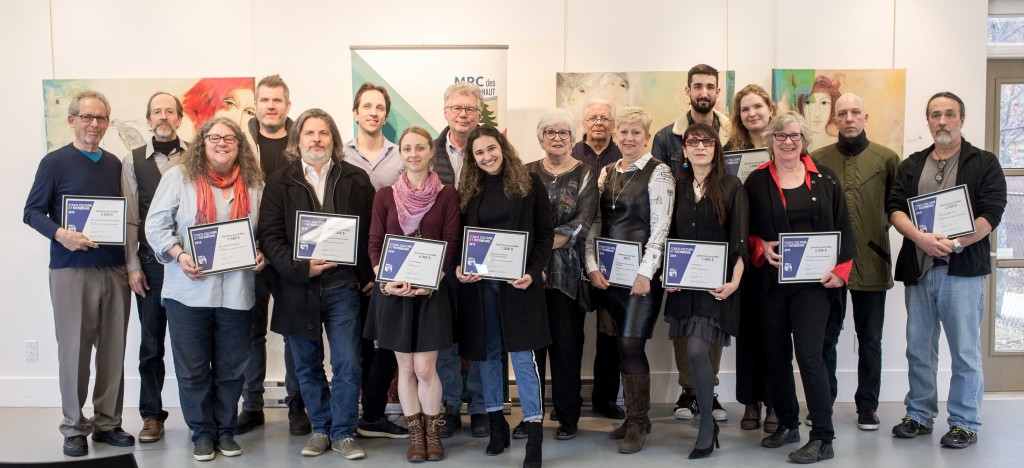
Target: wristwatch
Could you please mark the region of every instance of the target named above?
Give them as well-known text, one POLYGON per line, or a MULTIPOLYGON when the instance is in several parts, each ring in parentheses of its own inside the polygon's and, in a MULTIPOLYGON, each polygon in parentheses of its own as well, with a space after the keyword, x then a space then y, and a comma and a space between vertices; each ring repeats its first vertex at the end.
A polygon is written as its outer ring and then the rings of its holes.
POLYGON ((953 251, 958 254, 963 252, 964 248, 960 243, 958 239, 952 239, 953 251))

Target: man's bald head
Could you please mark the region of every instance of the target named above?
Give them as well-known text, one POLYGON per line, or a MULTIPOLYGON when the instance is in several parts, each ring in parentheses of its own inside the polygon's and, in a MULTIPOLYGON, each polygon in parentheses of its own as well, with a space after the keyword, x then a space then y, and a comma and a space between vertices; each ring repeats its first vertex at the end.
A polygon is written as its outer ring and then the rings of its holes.
POLYGON ((854 138, 860 135, 864 130, 868 118, 862 98, 852 93, 845 93, 838 98, 835 103, 835 111, 834 122, 841 135, 846 138, 854 138))

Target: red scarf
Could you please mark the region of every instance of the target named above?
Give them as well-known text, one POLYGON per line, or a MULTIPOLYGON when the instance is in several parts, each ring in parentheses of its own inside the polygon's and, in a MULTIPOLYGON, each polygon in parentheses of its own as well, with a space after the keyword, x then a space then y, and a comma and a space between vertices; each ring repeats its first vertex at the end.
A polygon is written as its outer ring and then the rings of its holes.
POLYGON ((439 178, 436 173, 430 172, 428 177, 421 189, 415 189, 411 187, 407 174, 403 172, 393 186, 393 192, 399 223, 405 235, 414 235, 419 229, 422 218, 432 207, 441 188, 439 178))
POLYGON ((208 166, 205 174, 201 174, 196 181, 197 210, 195 220, 196 225, 212 223, 217 220, 217 214, 216 203, 210 185, 220 188, 234 187, 234 202, 231 212, 230 219, 240 219, 248 216, 250 211, 250 202, 246 184, 240 176, 240 165, 236 164, 229 175, 225 177, 220 176, 208 166))

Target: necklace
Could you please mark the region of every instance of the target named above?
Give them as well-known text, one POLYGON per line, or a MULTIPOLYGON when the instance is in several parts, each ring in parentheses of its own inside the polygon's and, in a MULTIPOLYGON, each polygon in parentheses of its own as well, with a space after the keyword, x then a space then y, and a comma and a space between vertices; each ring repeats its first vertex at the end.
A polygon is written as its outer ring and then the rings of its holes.
POLYGON ((702 195, 701 189, 707 180, 706 176, 704 179, 698 182, 695 177, 694 180, 693 187, 696 200, 700 199, 702 195))
MULTIPOLYGON (((638 170, 634 170, 631 175, 629 179, 623 184, 621 188, 619 188, 618 194, 614 196, 613 201, 611 206, 614 211, 616 207, 617 201, 628 185, 638 172, 641 172, 638 170)), ((616 181, 620 177, 617 171, 613 174, 616 174, 616 181)), ((615 171, 615 167, 611 170, 615 171)), ((614 192, 614 185, 613 187, 613 194, 614 192)))

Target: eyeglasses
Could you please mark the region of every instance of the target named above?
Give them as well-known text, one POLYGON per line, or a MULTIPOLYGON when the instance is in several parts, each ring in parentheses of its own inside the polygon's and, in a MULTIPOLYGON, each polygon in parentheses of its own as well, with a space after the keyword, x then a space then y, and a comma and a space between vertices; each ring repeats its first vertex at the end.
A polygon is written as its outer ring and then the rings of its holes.
POLYGON ((710 147, 714 145, 716 141, 714 138, 690 138, 685 141, 686 145, 690 147, 697 147, 702 144, 706 147, 710 147))
POLYGON ((594 116, 586 119, 585 120, 586 123, 593 124, 601 123, 605 124, 611 122, 611 118, 594 116))
POLYGON ((447 106, 446 108, 456 115, 460 114, 464 111, 469 115, 474 115, 480 112, 480 108, 476 107, 456 106, 447 106))
POLYGON ((788 138, 794 142, 800 142, 802 139, 802 133, 774 133, 773 135, 774 139, 778 142, 785 142, 788 138))
POLYGON ((552 130, 544 130, 542 133, 545 138, 549 140, 561 139, 564 140, 570 138, 571 134, 568 130, 562 130, 558 131, 552 130))
POLYGON ((109 122, 109 116, 104 116, 88 114, 83 115, 76 115, 80 120, 86 123, 91 123, 94 121, 98 121, 101 125, 109 122))
POLYGON ((231 135, 206 134, 205 140, 216 145, 222 141, 227 144, 233 144, 237 143, 238 139, 235 135, 231 135))
POLYGON ((944 169, 947 164, 947 160, 941 160, 937 162, 938 171, 935 176, 935 181, 941 183, 944 178, 944 169))

